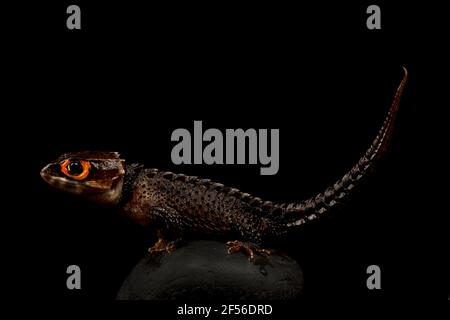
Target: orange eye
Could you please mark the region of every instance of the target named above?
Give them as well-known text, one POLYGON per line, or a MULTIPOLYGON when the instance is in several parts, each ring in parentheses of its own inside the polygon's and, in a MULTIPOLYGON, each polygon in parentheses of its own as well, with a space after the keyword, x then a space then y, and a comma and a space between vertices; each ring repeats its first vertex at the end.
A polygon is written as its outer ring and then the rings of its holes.
POLYGON ((90 164, 88 161, 82 160, 71 160, 67 159, 62 163, 60 164, 61 168, 61 171, 67 176, 76 180, 82 180, 86 178, 88 176, 90 168, 90 164))

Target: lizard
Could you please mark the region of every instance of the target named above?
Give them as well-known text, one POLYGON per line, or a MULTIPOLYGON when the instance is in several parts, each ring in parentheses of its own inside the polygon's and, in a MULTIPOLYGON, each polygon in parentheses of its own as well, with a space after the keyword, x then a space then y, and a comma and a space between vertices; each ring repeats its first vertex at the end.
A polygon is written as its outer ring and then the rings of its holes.
POLYGON ((404 75, 397 89, 391 106, 381 128, 370 146, 355 165, 340 179, 322 192, 308 199, 294 203, 274 203, 206 179, 147 168, 139 164, 126 164, 118 152, 86 151, 66 153, 44 167, 40 173, 43 179, 50 185, 66 192, 79 195, 104 206, 115 207, 122 213, 141 225, 157 229, 158 241, 148 250, 152 253, 173 252, 187 234, 235 236, 239 239, 226 242, 228 253, 243 252, 253 261, 255 254, 268 256, 272 250, 263 249, 262 245, 276 238, 295 231, 305 224, 329 213, 342 206, 374 168, 386 152, 393 133, 394 124, 403 90, 408 76, 407 71, 404 67, 404 75))

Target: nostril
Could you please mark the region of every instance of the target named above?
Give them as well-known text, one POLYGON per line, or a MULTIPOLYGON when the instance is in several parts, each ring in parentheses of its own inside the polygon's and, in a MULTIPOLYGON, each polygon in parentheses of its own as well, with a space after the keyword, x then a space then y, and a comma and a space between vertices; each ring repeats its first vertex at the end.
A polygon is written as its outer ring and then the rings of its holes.
POLYGON ((50 176, 51 168, 52 164, 49 164, 47 165, 43 168, 40 170, 40 175, 44 180, 48 180, 48 179, 50 176))

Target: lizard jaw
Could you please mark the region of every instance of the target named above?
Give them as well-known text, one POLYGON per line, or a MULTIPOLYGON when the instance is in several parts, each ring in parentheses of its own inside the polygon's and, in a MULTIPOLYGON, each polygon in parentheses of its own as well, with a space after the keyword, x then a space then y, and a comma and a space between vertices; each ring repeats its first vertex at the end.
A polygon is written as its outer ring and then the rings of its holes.
POLYGON ((75 194, 81 194, 84 190, 85 188, 79 183, 62 177, 58 177, 52 176, 46 173, 44 168, 40 173, 40 174, 44 181, 50 185, 51 186, 57 189, 75 194))

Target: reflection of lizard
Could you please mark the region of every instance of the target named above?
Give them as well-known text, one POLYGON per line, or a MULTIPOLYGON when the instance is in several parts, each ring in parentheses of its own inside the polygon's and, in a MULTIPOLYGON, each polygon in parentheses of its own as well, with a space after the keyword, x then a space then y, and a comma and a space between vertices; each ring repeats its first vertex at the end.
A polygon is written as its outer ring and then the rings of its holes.
POLYGON ((158 242, 148 250, 152 252, 173 251, 177 240, 187 233, 233 236, 248 242, 232 241, 227 243, 230 252, 244 251, 252 260, 255 253, 270 254, 268 250, 260 249, 260 245, 296 229, 308 221, 313 220, 340 206, 347 198, 385 152, 392 134, 394 121, 407 76, 406 68, 405 75, 399 86, 392 105, 382 127, 371 146, 354 167, 338 181, 323 192, 302 202, 287 204, 276 204, 205 179, 144 168, 138 164, 125 165, 125 161, 119 158, 119 154, 114 152, 80 152, 63 154, 59 159, 42 169, 41 175, 46 182, 59 189, 83 196, 97 203, 116 207, 123 213, 142 225, 155 227, 158 231, 158 242))

